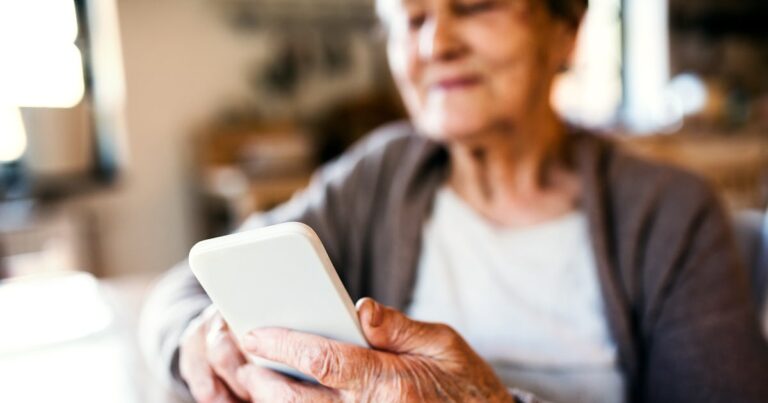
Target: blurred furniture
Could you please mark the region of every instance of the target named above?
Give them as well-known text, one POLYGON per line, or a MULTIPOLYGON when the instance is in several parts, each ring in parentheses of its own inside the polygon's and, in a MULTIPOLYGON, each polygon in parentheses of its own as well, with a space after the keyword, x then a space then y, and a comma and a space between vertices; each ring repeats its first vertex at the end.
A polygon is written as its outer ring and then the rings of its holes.
POLYGON ((342 102, 330 103, 311 117, 295 122, 289 120, 266 123, 254 117, 244 118, 234 122, 217 124, 201 132, 196 145, 197 153, 196 162, 200 180, 200 192, 205 220, 204 236, 214 236, 229 232, 252 212, 267 210, 287 200, 297 191, 307 185, 313 172, 318 166, 336 157, 361 138, 383 124, 405 118, 405 112, 396 94, 390 88, 347 98, 342 102))
POLYGON ((172 403, 177 401, 154 378, 142 360, 138 349, 136 325, 141 303, 149 281, 146 277, 104 281, 85 273, 63 273, 29 276, 0 283, 0 321, 4 326, 0 336, 0 377, 3 381, 0 396, 1 402, 37 402, 52 401, 94 403, 172 403))
POLYGON ((744 128, 760 129, 764 131, 768 128, 768 114, 763 110, 768 100, 768 83, 765 79, 765 72, 768 67, 768 48, 765 41, 768 36, 768 2, 761 0, 722 1, 718 0, 669 0, 670 52, 670 72, 673 77, 679 74, 694 74, 702 79, 708 92, 706 105, 700 112, 685 121, 686 127, 702 130, 738 131, 744 128))
POLYGON ((684 132, 679 134, 646 136, 623 136, 619 138, 630 150, 645 157, 682 167, 703 177, 712 183, 730 207, 735 210, 746 209, 763 209, 768 203, 768 137, 761 133, 719 134, 701 134, 684 132))
POLYGON ((31 201, 0 202, 0 278, 68 271, 84 270, 94 267, 95 256, 92 252, 95 240, 93 239, 91 218, 86 212, 60 206, 54 207, 31 201))
POLYGON ((368 29, 373 25, 375 17, 372 2, 363 2, 351 0, 208 0, 211 4, 223 11, 233 26, 242 29, 275 28, 284 30, 288 28, 303 28, 309 25, 333 27, 338 30, 351 28, 368 29))
POLYGON ((292 194, 306 185, 316 164, 315 148, 308 135, 291 123, 272 123, 243 122, 220 126, 207 130, 200 136, 197 146, 197 168, 200 172, 200 190, 206 222, 203 236, 209 237, 229 232, 252 212, 266 210, 290 198, 292 194))
POLYGON ((87 0, 0 3, 0 11, 4 17, 0 45, 3 61, 0 65, 0 84, 6 120, 8 107, 22 119, 11 131, 5 130, 0 136, 7 136, 0 150, 0 200, 15 199, 20 196, 47 199, 69 197, 102 189, 116 181, 121 159, 124 102, 121 52, 117 25, 116 0, 95 1, 87 0), (1 172, 7 169, 19 171, 10 181, 1 172), (10 194, 1 190, 11 186, 16 189, 10 194))

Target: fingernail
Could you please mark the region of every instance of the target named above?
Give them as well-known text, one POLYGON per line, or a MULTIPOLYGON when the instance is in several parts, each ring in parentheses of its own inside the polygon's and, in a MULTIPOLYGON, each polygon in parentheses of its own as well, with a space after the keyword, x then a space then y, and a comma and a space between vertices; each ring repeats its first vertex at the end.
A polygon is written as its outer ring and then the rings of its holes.
POLYGON ((369 305, 369 327, 377 327, 381 325, 383 319, 380 305, 373 300, 369 300, 365 303, 369 305))
POLYGON ((258 349, 258 347, 262 344, 260 332, 256 331, 250 331, 243 336, 242 340, 242 344, 243 348, 252 352, 258 349))
POLYGON ((381 323, 381 313, 377 303, 371 298, 366 297, 360 299, 356 304, 357 310, 365 317, 360 319, 364 319, 370 327, 378 327, 381 323))

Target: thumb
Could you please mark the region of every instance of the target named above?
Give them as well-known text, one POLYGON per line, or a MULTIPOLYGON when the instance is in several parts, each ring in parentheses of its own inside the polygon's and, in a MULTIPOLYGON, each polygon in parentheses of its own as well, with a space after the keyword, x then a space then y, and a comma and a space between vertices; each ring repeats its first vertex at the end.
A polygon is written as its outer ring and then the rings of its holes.
POLYGON ((364 335, 371 346, 377 349, 398 353, 418 354, 433 357, 439 357, 455 351, 455 348, 465 344, 459 335, 447 325, 417 321, 409 318, 401 312, 385 306, 370 298, 361 298, 357 304, 358 315, 364 335))

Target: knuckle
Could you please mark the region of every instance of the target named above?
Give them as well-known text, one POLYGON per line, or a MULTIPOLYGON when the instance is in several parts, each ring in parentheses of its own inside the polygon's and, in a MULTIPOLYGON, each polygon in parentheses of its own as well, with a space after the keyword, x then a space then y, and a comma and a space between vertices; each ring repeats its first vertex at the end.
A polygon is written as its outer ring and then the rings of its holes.
POLYGON ((396 375, 391 380, 391 391, 396 401, 405 402, 423 401, 423 395, 421 392, 419 380, 415 370, 410 365, 405 367, 399 368, 396 375), (417 399, 422 396, 422 400, 417 399))
POLYGON ((236 366, 240 363, 241 352, 234 343, 235 342, 224 333, 213 337, 209 337, 206 339, 205 346, 206 357, 209 363, 217 369, 228 368, 236 366))
POLYGON ((337 373, 340 363, 333 347, 325 345, 312 353, 309 358, 308 368, 312 376, 322 383, 325 381, 331 380, 337 373))
POLYGON ((297 391, 295 387, 288 385, 284 386, 286 387, 281 388, 280 395, 281 393, 280 399, 287 403, 299 403, 303 400, 300 395, 297 391))
POLYGON ((267 381, 256 391, 252 391, 251 394, 254 401, 274 402, 275 401, 290 403, 291 402, 299 402, 301 397, 300 393, 298 391, 293 385, 286 383, 279 383, 267 381))
POLYGON ((272 347, 273 347, 273 352, 283 355, 290 356, 297 354, 297 349, 293 342, 292 334, 290 331, 283 329, 276 329, 275 332, 275 336, 272 347))
POLYGON ((437 324, 437 329, 438 333, 442 338, 449 339, 457 338, 458 334, 457 333, 453 328, 446 324, 437 324))
POLYGON ((399 400, 408 402, 412 402, 419 401, 420 398, 423 398, 421 391, 417 384, 408 382, 404 384, 400 387, 400 398, 399 400))
POLYGON ((233 362, 232 351, 226 345, 222 344, 218 344, 207 349, 207 357, 210 364, 216 368, 226 368, 230 366, 233 362))
POLYGON ((218 398, 217 394, 215 390, 209 387, 205 386, 201 386, 196 383, 190 383, 189 385, 191 394, 198 403, 205 403, 214 402, 218 398))
POLYGON ((455 333, 455 332, 452 327, 444 323, 438 323, 434 325, 438 334, 442 337, 452 337, 455 333))
POLYGON ((204 322, 197 320, 192 320, 183 332, 180 338, 180 344, 183 346, 192 345, 198 343, 202 336, 204 332, 204 322))
POLYGON ((435 329, 438 342, 448 347, 457 347, 461 345, 463 340, 459 334, 451 327, 448 325, 440 323, 436 325, 436 329, 435 329))

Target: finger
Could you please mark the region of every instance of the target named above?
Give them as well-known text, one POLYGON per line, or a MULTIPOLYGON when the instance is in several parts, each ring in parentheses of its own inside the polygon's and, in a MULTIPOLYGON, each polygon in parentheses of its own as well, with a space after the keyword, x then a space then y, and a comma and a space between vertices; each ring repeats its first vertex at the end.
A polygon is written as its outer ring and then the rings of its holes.
POLYGON ((268 369, 251 364, 247 364, 238 370, 237 376, 240 383, 245 385, 251 397, 252 403, 285 401, 296 402, 332 402, 340 400, 337 392, 319 385, 313 385, 295 380, 268 369))
POLYGON ((204 403, 220 402, 235 403, 236 401, 222 381, 217 378, 212 369, 208 364, 204 350, 205 346, 201 330, 193 333, 185 341, 180 352, 179 361, 180 370, 182 377, 186 382, 190 390, 190 392, 197 402, 204 403))
POLYGON ((410 319, 405 315, 398 311, 383 305, 370 298, 363 298, 357 302, 358 315, 364 335, 371 346, 378 349, 398 353, 416 354, 438 358, 454 352, 456 348, 463 348, 467 345, 462 338, 452 329, 448 325, 423 322, 410 319))
POLYGON ((243 339, 243 347, 248 352, 266 359, 285 364, 315 378, 321 384, 334 389, 353 389, 376 377, 382 369, 382 363, 376 355, 377 353, 369 349, 331 340, 320 336, 279 328, 264 328, 249 332, 243 339))
POLYGON ((238 401, 232 394, 223 382, 215 376, 212 370, 209 366, 202 366, 200 373, 200 377, 188 382, 189 387, 192 395, 198 403, 238 403, 238 401))
POLYGON ((211 319, 206 337, 206 349, 207 359, 216 375, 220 377, 237 397, 244 400, 248 400, 249 396, 247 391, 237 379, 237 371, 240 366, 244 365, 246 361, 236 343, 223 318, 219 314, 211 319))

